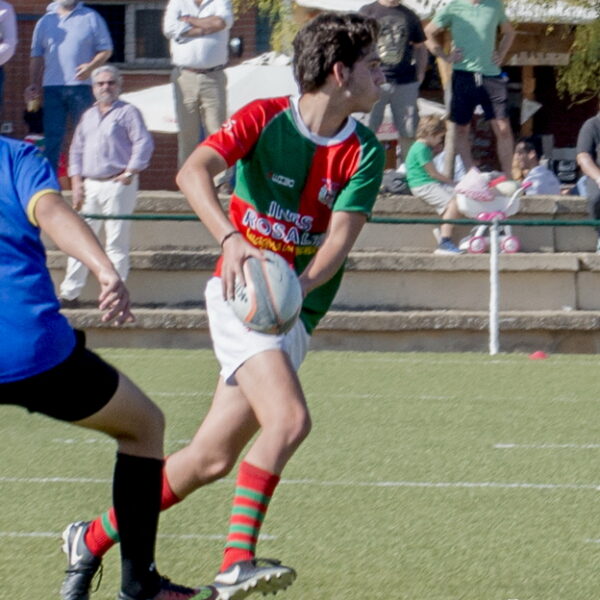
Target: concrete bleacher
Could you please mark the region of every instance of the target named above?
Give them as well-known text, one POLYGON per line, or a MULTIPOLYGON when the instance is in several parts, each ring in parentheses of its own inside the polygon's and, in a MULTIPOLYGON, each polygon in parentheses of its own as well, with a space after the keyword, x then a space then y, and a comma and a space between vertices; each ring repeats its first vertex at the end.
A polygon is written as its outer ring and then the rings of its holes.
MULTIPOLYGON (((346 275, 333 307, 316 332, 313 347, 362 350, 483 351, 487 348, 487 314, 489 291, 489 255, 435 256, 431 224, 393 224, 367 223, 348 260, 346 275)), ((600 346, 600 255, 595 254, 596 235, 590 227, 528 227, 516 225, 512 230, 522 241, 522 253, 500 256, 501 351, 542 349, 555 352, 596 352, 600 346)), ((81 297, 85 307, 65 312, 76 326, 86 329, 92 346, 152 346, 194 348, 210 346, 202 291, 218 256, 218 246, 199 221, 133 220, 131 261, 132 267, 128 283, 133 298, 137 323, 121 328, 103 326, 94 307, 97 288, 91 277, 81 297)), ((569 221, 587 219, 585 199, 573 196, 524 197, 516 219, 569 221)), ((412 196, 381 195, 375 206, 374 217, 397 218, 436 217, 428 206, 412 196)), ((142 192, 136 212, 153 215, 192 215, 191 210, 180 194, 173 192, 142 192)), ((65 256, 48 244, 48 262, 54 281, 58 284, 64 275, 65 256)), ((458 226, 457 235, 468 232, 468 226, 458 226)))

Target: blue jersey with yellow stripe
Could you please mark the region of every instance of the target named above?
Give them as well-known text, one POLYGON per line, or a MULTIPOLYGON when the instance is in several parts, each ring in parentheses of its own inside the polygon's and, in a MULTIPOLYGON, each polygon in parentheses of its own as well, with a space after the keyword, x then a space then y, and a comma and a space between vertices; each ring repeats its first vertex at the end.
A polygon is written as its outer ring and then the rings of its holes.
POLYGON ((39 199, 49 192, 57 193, 60 189, 56 176, 50 164, 33 145, 0 136, 0 382, 16 381, 38 374, 57 365, 68 357, 75 345, 74 331, 66 319, 59 311, 59 305, 49 271, 46 266, 46 253, 42 242, 40 229, 35 220, 35 205, 39 199))

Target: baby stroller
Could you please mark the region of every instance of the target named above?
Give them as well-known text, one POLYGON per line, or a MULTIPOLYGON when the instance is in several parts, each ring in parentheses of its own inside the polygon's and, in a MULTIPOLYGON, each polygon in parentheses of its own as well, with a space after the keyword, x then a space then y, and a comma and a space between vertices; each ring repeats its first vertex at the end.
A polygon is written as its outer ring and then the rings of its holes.
MULTIPOLYGON (((474 227, 468 235, 460 241, 459 248, 473 254, 485 253, 489 248, 490 244, 489 229, 492 221, 496 219, 504 219, 517 213, 520 207, 520 197, 528 186, 509 180, 503 175, 493 178, 493 175, 482 173, 475 168, 471 168, 456 187, 457 205, 461 213, 470 218, 475 218, 482 223, 474 227)), ((512 234, 511 225, 502 225, 499 231, 500 251, 506 253, 517 253, 520 248, 520 240, 512 234)))

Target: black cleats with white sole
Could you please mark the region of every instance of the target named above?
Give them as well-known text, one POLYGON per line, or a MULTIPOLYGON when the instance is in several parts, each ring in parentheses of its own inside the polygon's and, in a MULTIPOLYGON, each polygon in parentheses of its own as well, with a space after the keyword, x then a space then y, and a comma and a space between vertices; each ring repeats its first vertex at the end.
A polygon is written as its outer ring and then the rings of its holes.
POLYGON ((78 521, 68 525, 62 534, 63 544, 62 548, 67 556, 68 564, 60 592, 62 600, 89 600, 91 584, 95 575, 101 567, 101 559, 90 552, 84 540, 85 534, 89 526, 89 522, 78 521))
POLYGON ((257 558, 252 560, 242 561, 233 564, 215 577, 214 584, 219 593, 218 600, 241 600, 253 593, 259 592, 265 595, 270 593, 274 594, 289 587, 297 577, 294 569, 283 565, 277 560, 261 558, 257 558))

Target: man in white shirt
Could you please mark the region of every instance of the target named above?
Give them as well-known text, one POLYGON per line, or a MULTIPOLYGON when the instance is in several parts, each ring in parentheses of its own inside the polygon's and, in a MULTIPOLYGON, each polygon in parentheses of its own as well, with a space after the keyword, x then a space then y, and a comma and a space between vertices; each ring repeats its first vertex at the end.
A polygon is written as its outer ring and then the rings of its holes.
POLYGON ((523 183, 528 183, 531 185, 526 189, 525 194, 530 195, 558 195, 561 193, 560 182, 554 173, 545 166, 540 163, 541 154, 539 145, 536 139, 531 137, 526 137, 518 141, 515 148, 514 164, 524 175, 523 183))
POLYGON ((10 3, 0 0, 0 116, 2 109, 3 102, 4 72, 3 65, 11 59, 15 52, 17 41, 17 32, 16 17, 14 9, 10 3))
POLYGON ((230 0, 170 0, 165 11, 163 32, 170 41, 170 50, 174 67, 171 78, 174 85, 176 115, 179 127, 178 140, 178 164, 182 165, 198 144, 201 133, 209 135, 217 131, 226 118, 226 76, 224 71, 228 58, 229 31, 233 23, 233 12, 230 0))

